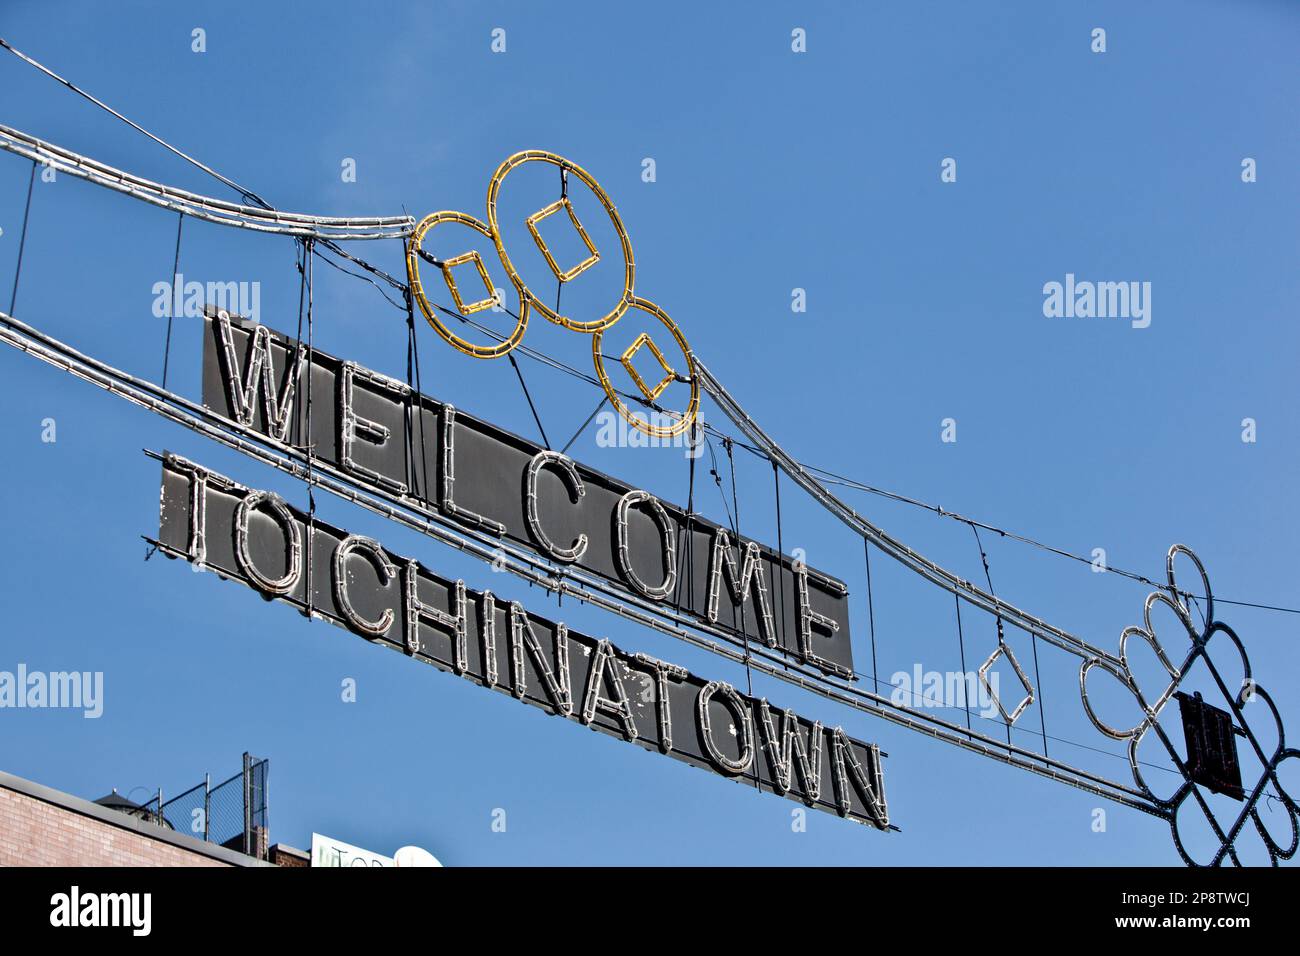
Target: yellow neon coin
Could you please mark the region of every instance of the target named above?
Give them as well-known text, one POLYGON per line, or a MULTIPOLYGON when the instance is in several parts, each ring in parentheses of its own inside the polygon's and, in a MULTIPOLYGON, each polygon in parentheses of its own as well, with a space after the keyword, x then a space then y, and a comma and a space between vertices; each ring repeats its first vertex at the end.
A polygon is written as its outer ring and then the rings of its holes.
MULTIPOLYGON (((658 319, 671 334, 685 357, 691 395, 687 409, 673 425, 667 426, 654 424, 634 414, 613 387, 605 371, 602 350, 603 330, 598 330, 592 338, 593 357, 597 376, 608 398, 622 417, 641 432, 655 438, 672 438, 685 432, 695 420, 699 409, 699 388, 692 352, 680 331, 671 318, 655 304, 645 299, 633 297, 628 301, 631 308, 648 313, 658 319)), ((654 389, 647 388, 638 374, 632 373, 633 380, 651 402, 676 378, 676 373, 667 365, 660 350, 644 331, 624 353, 620 360, 631 372, 631 360, 642 345, 649 345, 653 354, 669 375, 654 389)))
MULTIPOLYGON (((493 238, 492 232, 482 223, 473 217, 455 211, 441 211, 425 217, 417 226, 408 241, 406 256, 407 273, 412 294, 426 320, 445 341, 464 354, 481 359, 497 358, 511 351, 523 338, 529 317, 529 301, 512 277, 512 281, 520 294, 520 308, 515 328, 505 340, 493 345, 480 345, 463 339, 454 333, 442 320, 437 308, 428 300, 421 281, 419 269, 419 249, 425 235, 439 223, 452 222, 470 227, 489 239, 493 238)), ((457 309, 466 316, 495 304, 495 295, 481 258, 475 250, 442 262, 441 271, 457 309), (464 304, 451 270, 456 265, 470 262, 474 264, 485 285, 491 290, 488 298, 464 304)))
MULTIPOLYGON (((633 301, 635 265, 629 236, 615 207, 599 183, 583 168, 554 153, 538 150, 527 150, 515 154, 504 161, 493 174, 487 194, 488 225, 500 259, 511 279, 523 296, 549 320, 574 331, 593 333, 609 328, 624 314, 633 301), (522 279, 507 252, 499 228, 497 201, 503 181, 512 170, 528 162, 543 162, 572 173, 592 191, 607 213, 620 241, 625 272, 623 290, 617 303, 601 318, 588 321, 579 321, 558 313, 532 292, 522 279)), ((554 271, 565 282, 565 274, 571 277, 595 262, 591 258, 578 269, 564 274, 553 262, 543 242, 539 246, 554 271)), ((553 204, 529 217, 530 231, 535 233, 536 222, 546 214, 558 210, 561 206, 553 204)), ((586 239, 586 232, 579 226, 582 238, 586 239)), ((595 255, 595 249, 588 240, 588 247, 595 255)))

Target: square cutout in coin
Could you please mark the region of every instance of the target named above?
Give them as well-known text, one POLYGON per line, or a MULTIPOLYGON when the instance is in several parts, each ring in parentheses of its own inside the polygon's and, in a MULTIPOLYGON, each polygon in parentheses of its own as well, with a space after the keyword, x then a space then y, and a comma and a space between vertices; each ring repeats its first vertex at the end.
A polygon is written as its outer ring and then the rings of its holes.
POLYGON ((491 282, 480 254, 475 250, 441 262, 441 270, 456 307, 462 315, 469 315, 490 307, 496 304, 496 291, 491 282), (464 303, 453 274, 453 269, 457 266, 472 262, 488 291, 488 297, 468 304, 464 303))
POLYGON ((551 269, 560 282, 568 282, 599 261, 600 254, 584 228, 568 198, 564 197, 531 215, 525 221, 528 229, 551 269), (588 257, 567 271, 562 271, 537 227, 540 222, 560 210, 564 209, 588 252, 588 257))
POLYGON ((642 332, 620 358, 621 363, 642 393, 648 400, 653 401, 676 379, 676 373, 666 361, 662 353, 647 333, 642 332), (652 389, 648 388, 632 361, 643 346, 647 346, 665 372, 664 378, 652 389))

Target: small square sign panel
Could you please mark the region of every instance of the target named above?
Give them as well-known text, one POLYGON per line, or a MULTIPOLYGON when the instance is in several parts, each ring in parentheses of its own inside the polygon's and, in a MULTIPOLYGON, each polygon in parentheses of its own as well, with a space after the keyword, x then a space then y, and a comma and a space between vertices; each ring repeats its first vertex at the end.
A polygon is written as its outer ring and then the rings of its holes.
POLYGON ((1205 702, 1199 693, 1192 695, 1180 692, 1175 695, 1179 702, 1187 747, 1188 771, 1193 782, 1203 785, 1212 791, 1240 801, 1244 799, 1235 739, 1239 732, 1234 725, 1232 715, 1205 702))

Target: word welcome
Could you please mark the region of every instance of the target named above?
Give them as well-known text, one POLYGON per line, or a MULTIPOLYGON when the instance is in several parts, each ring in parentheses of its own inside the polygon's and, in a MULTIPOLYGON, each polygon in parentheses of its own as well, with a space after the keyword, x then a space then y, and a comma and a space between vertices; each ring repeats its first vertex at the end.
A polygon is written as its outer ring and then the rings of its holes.
POLYGON ((204 405, 287 451, 311 444, 316 462, 376 494, 431 513, 455 525, 522 545, 552 564, 589 573, 645 605, 690 617, 734 643, 757 642, 798 662, 847 679, 854 679, 846 586, 805 564, 549 450, 416 392, 402 382, 307 347, 301 342, 211 308, 207 314, 203 370, 204 405), (313 397, 310 409, 303 395, 310 365, 313 397))
POLYGON ((168 556, 182 558, 375 642, 561 717, 729 778, 880 829, 889 829, 879 748, 852 739, 839 727, 829 728, 742 693, 726 682, 704 680, 671 663, 618 649, 608 639, 589 637, 526 611, 519 602, 499 602, 490 591, 478 592, 428 571, 416 560, 393 553, 373 539, 349 533, 308 517, 272 493, 248 488, 169 452, 163 456, 159 549, 168 556))

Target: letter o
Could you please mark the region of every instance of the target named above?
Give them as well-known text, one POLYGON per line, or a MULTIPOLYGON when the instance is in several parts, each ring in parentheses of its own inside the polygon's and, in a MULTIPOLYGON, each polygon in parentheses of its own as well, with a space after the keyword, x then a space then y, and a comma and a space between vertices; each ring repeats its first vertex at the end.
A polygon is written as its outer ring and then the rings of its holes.
POLYGON ((754 750, 752 723, 744 701, 734 687, 725 682, 711 681, 702 688, 697 698, 697 713, 705 752, 715 764, 725 771, 734 774, 744 773, 753 762, 754 750), (718 748, 713 738, 709 710, 709 704, 716 693, 721 693, 723 700, 743 732, 740 738, 740 756, 734 759, 729 757, 718 748))
POLYGON ((302 566, 302 552, 301 531, 281 497, 273 493, 264 491, 251 491, 237 505, 234 517, 234 531, 235 557, 241 570, 255 586, 265 593, 280 596, 288 594, 298 584, 302 566), (284 532, 288 549, 287 571, 283 577, 275 580, 264 574, 254 565, 249 548, 249 523, 252 511, 265 502, 271 515, 284 532))
POLYGON ((662 504, 648 492, 640 490, 628 491, 621 498, 616 509, 616 561, 619 571, 637 592, 652 600, 661 601, 667 599, 674 589, 677 575, 676 548, 676 533, 662 504), (663 582, 658 586, 650 586, 643 581, 631 566, 628 537, 628 515, 632 506, 643 502, 648 504, 650 516, 660 531, 663 562, 666 572, 663 582))

